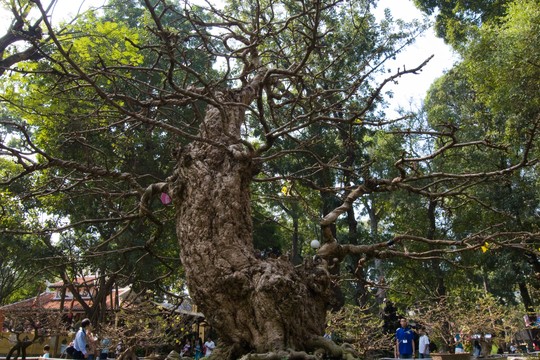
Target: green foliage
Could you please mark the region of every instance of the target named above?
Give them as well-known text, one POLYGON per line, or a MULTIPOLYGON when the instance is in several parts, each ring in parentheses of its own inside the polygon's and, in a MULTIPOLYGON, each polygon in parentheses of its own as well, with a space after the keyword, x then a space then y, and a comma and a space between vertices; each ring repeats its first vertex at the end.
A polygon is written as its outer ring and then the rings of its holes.
POLYGON ((427 14, 431 15, 437 13, 436 18, 435 27, 437 35, 442 38, 448 43, 455 45, 466 42, 479 26, 489 22, 496 22, 500 16, 505 15, 506 5, 512 1, 506 0, 454 0, 450 1, 444 0, 415 0, 414 2, 417 7, 427 14))
MULTIPOLYGON (((38 263, 43 255, 43 247, 38 237, 29 235, 23 236, 18 236, 7 234, 0 234, 0 252, 2 255, 0 258, 0 305, 4 305, 36 296, 43 291, 43 284, 46 278, 42 272, 38 263)), ((5 214, 2 218, 13 220, 13 217, 5 214)), ((1 226, 10 226, 5 224, 1 224, 1 226)))
MULTIPOLYGON (((519 162, 524 153, 527 139, 538 120, 539 80, 537 52, 538 42, 538 2, 510 2, 505 16, 500 16, 497 22, 486 22, 469 37, 469 42, 460 48, 464 60, 433 84, 425 100, 426 126, 437 131, 453 131, 453 139, 458 143, 464 144, 483 139, 485 146, 455 148, 446 152, 431 164, 431 168, 418 170, 445 173, 457 172, 482 174, 490 169, 500 169, 519 162)), ((502 251, 498 243, 489 242, 489 246, 467 253, 455 253, 417 265, 406 260, 394 260, 388 264, 388 274, 392 282, 402 284, 389 295, 403 310, 411 306, 410 296, 427 297, 455 293, 466 289, 474 293, 474 289, 487 284, 487 290, 505 304, 515 304, 520 300, 516 297, 517 283, 527 284, 532 287, 538 286, 533 274, 536 270, 532 266, 536 255, 513 251, 502 251), (468 268, 466 277, 460 266, 468 268)), ((492 231, 535 231, 538 227, 535 213, 539 202, 535 168, 531 167, 517 173, 479 182, 456 196, 435 202, 436 210, 434 238, 453 238, 459 241, 475 234, 492 231)), ((427 222, 428 204, 412 196, 405 204, 410 206, 408 210, 398 207, 392 225, 396 233, 415 233, 428 230, 432 226, 427 222), (399 217, 400 212, 407 217, 399 217)), ((439 193, 450 190, 454 184, 439 183, 437 189, 439 193)), ((428 144, 435 149, 441 149, 450 139, 428 144)), ((420 245, 406 244, 408 251, 423 249, 420 245)))
POLYGON ((495 118, 504 116, 505 128, 505 133, 521 135, 526 128, 525 124, 531 121, 538 114, 537 110, 540 104, 539 89, 540 70, 538 69, 539 57, 538 52, 534 51, 540 44, 539 26, 540 22, 540 8, 537 1, 521 1, 508 4, 508 15, 501 19, 501 24, 484 26, 475 41, 463 52, 465 61, 466 73, 479 99, 491 110, 495 118))
MULTIPOLYGON (((152 44, 157 43, 160 36, 146 30, 153 20, 134 3, 126 14, 125 1, 109 6, 104 16, 89 11, 57 33, 60 50, 49 49, 49 56, 41 62, 18 63, 18 71, 0 84, 3 105, 15 124, 28 124, 26 130, 36 143, 28 144, 15 127, 10 130, 14 149, 33 154, 31 159, 44 166, 54 157, 80 163, 104 173, 131 174, 133 182, 139 182, 142 188, 170 174, 173 163, 166 160, 178 143, 171 133, 152 131, 151 127, 134 121, 121 124, 110 121, 124 111, 137 113, 128 97, 143 98, 167 80, 161 68, 168 63, 152 50, 152 44), (124 96, 108 98, 95 93, 92 85, 114 94, 122 92, 124 96), (90 75, 80 82, 70 83, 72 76, 83 71, 90 75), (48 158, 34 153, 34 145, 47 153, 48 158), (40 76, 30 77, 21 75, 27 71, 38 72, 40 76)), ((61 229, 68 225, 75 226, 72 230, 58 230, 58 241, 43 240, 46 251, 33 261, 48 272, 44 276, 50 279, 65 273, 70 279, 82 273, 116 274, 120 285, 130 283, 135 291, 147 288, 161 289, 174 287, 182 271, 178 266, 178 249, 171 211, 155 200, 150 205, 163 224, 158 230, 138 218, 139 192, 125 193, 129 187, 115 176, 107 179, 92 175, 73 176, 73 169, 49 168, 33 176, 10 182, 9 188, 1 193, 6 211, 0 219, 3 229, 23 225, 28 232, 61 229), (36 197, 41 193, 49 196, 36 197)), ((188 60, 191 68, 212 75, 208 56, 195 49, 198 44, 194 41, 185 44, 175 56, 188 60)), ((186 110, 162 107, 154 115, 157 120, 181 123, 187 118, 190 125, 183 128, 188 132, 195 132, 193 107, 186 110)), ((169 16, 163 19, 169 22, 169 31, 177 37, 186 37, 187 26, 176 17, 169 16)), ((17 177, 25 169, 1 158, 7 165, 1 167, 0 174, 3 181, 17 177)), ((175 71, 174 76, 179 82, 193 76, 189 69, 175 71)), ((21 236, 15 233, 12 237, 21 241, 21 236)))

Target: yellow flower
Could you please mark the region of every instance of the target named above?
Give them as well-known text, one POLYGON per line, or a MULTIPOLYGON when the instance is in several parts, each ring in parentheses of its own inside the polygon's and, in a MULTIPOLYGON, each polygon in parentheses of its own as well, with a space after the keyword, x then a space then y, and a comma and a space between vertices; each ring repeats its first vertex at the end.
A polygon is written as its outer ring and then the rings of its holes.
POLYGON ((489 247, 489 243, 487 242, 485 242, 483 246, 482 245, 481 249, 484 254, 488 249, 489 247))

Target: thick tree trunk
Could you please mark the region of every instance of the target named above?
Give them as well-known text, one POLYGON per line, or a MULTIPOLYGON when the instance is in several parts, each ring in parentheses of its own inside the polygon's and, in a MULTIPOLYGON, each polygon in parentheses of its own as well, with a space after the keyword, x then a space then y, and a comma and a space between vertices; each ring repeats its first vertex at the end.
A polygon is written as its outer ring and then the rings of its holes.
MULTIPOLYGON (((295 268, 289 261, 282 259, 261 260, 255 257, 252 241, 252 227, 250 201, 250 182, 254 172, 251 158, 240 143, 240 127, 244 119, 244 110, 242 106, 228 105, 223 112, 210 107, 201 128, 200 135, 209 142, 196 142, 179 152, 175 177, 171 186, 177 213, 177 232, 181 248, 181 259, 186 271, 187 281, 191 297, 205 315, 209 323, 219 334, 220 359, 235 358, 247 352, 264 352, 288 348, 305 349, 314 338, 323 334, 327 304, 327 295, 330 279, 324 267, 305 264, 295 268)), ((251 101, 249 94, 238 92, 226 101, 247 104, 251 101)))

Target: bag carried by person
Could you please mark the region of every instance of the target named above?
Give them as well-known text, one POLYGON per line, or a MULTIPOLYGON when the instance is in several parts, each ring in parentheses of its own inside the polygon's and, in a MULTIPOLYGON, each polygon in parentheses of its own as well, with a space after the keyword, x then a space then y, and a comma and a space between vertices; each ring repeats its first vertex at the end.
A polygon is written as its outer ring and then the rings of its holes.
POLYGON ((74 346, 70 345, 72 346, 68 346, 65 350, 65 353, 71 356, 73 356, 75 352, 75 350, 74 346))

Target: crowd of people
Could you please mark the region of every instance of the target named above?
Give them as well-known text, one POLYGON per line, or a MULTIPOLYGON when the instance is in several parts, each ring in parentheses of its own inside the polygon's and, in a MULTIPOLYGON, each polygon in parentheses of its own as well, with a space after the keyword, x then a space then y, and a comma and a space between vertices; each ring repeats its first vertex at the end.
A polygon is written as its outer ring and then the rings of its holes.
MULTIPOLYGON (((396 330, 395 335, 394 357, 402 359, 421 358, 430 358, 430 353, 437 349, 430 340, 425 328, 421 327, 411 328, 406 318, 400 318, 400 327, 396 330)), ((64 351, 71 359, 104 360, 109 359, 109 350, 111 343, 109 339, 102 339, 98 345, 98 338, 93 334, 90 320, 86 318, 82 321, 73 341, 64 351)), ((196 360, 210 356, 217 346, 209 336, 205 342, 199 337, 185 337, 181 342, 179 354, 181 358, 188 357, 196 360)), ((453 352, 457 353, 470 352, 475 357, 480 357, 482 353, 482 347, 479 340, 474 337, 465 337, 460 333, 456 333, 452 340, 453 352)), ((50 345, 45 345, 41 359, 50 358, 50 345)), ((116 348, 115 357, 121 354, 123 343, 119 342, 116 348)), ((509 348, 509 352, 514 353, 518 348, 512 343, 509 348)), ((498 347, 490 353, 503 353, 502 347, 498 347)), ((536 347, 540 350, 540 341, 534 343, 536 347)))
MULTIPOLYGON (((83 319, 73 341, 63 351, 62 357, 68 357, 72 359, 97 360, 97 359, 104 360, 110 358, 109 353, 109 349, 111 345, 111 340, 104 338, 98 344, 98 339, 92 331, 92 326, 89 319, 83 319)), ((179 353, 180 357, 189 357, 198 360, 204 357, 209 357, 216 347, 215 342, 209 336, 204 344, 200 337, 195 339, 191 337, 187 337, 182 340, 179 353)), ((124 344, 120 341, 116 347, 114 357, 118 357, 122 352, 124 344)), ((44 346, 44 354, 40 357, 43 359, 50 358, 49 351, 49 345, 44 346)))
POLYGON ((81 321, 80 327, 76 333, 73 341, 63 350, 61 355, 75 359, 85 359, 90 360, 103 359, 107 359, 110 344, 110 340, 104 338, 99 345, 98 343, 98 339, 92 331, 91 321, 87 318, 86 318, 81 321))
MULTIPOLYGON (((395 334, 394 357, 402 359, 421 358, 430 358, 430 353, 434 352, 437 348, 435 344, 431 342, 425 328, 421 327, 411 328, 406 318, 400 318, 400 327, 396 330, 395 334)), ((465 353, 471 354, 475 358, 507 353, 513 354, 518 352, 519 348, 515 343, 503 344, 493 340, 491 334, 485 334, 482 341, 480 335, 470 335, 465 336, 460 332, 453 335, 447 345, 450 346, 450 351, 456 354, 465 353)), ((533 342, 534 347, 534 351, 540 351, 540 340, 533 342)), ((526 347, 523 352, 529 352, 526 347)))
POLYGON ((214 350, 216 346, 214 342, 211 337, 207 337, 206 343, 205 341, 204 344, 202 338, 194 339, 190 337, 186 337, 182 342, 180 356, 183 357, 191 357, 196 360, 198 360, 204 357, 209 357, 214 350))
POLYGON ((430 349, 432 349, 428 335, 424 328, 420 327, 418 330, 418 349, 416 349, 416 336, 414 331, 408 324, 407 319, 403 318, 400 321, 400 326, 396 331, 395 336, 396 340, 394 352, 394 358, 409 359, 414 358, 417 352, 419 358, 430 358, 430 349))

